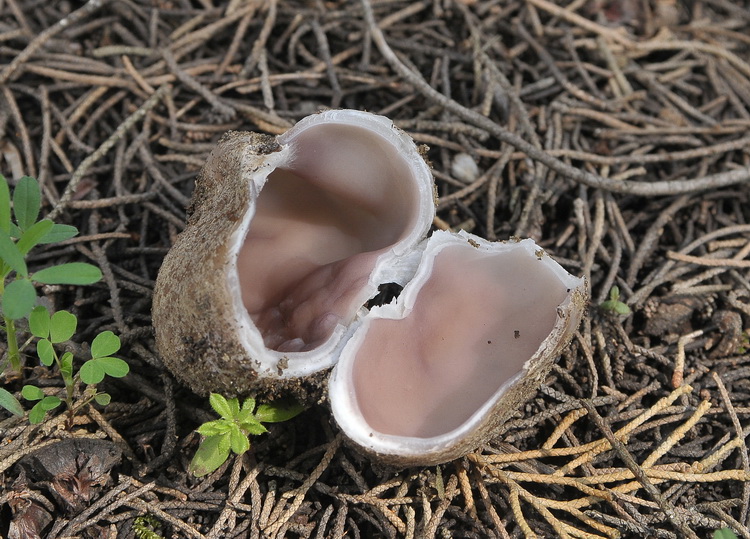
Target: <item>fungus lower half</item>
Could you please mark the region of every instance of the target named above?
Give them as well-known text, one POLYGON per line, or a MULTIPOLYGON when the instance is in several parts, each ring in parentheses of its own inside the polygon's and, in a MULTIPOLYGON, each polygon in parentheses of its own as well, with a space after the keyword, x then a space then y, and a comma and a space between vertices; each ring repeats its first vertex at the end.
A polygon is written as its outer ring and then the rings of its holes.
POLYGON ((168 368, 197 393, 256 394, 266 397, 288 394, 309 402, 328 399, 335 420, 353 446, 375 459, 396 466, 425 465, 448 461, 475 449, 535 391, 577 328, 587 300, 585 281, 569 274, 531 240, 492 243, 464 232, 428 232, 435 212, 434 184, 428 167, 413 141, 384 117, 358 111, 334 110, 307 117, 278 138, 238 131, 224 136, 198 176, 187 225, 165 259, 155 289, 153 315, 158 350, 168 368), (401 294, 390 303, 367 310, 365 306, 387 282, 403 285, 401 294))

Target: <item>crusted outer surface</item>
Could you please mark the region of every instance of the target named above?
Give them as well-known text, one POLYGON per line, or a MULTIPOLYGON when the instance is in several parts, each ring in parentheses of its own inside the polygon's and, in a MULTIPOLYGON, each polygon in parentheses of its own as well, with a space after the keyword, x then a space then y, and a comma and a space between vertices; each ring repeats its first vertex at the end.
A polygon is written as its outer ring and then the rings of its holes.
POLYGON ((265 155, 278 151, 280 147, 273 137, 249 132, 230 132, 222 137, 199 174, 188 211, 188 223, 165 258, 157 279, 153 303, 153 314, 157 348, 165 364, 178 378, 195 392, 202 395, 217 391, 229 396, 247 393, 261 394, 271 398, 280 393, 290 393, 304 401, 316 400, 326 372, 307 380, 280 381, 259 379, 254 363, 238 340, 232 300, 227 286, 226 271, 229 240, 249 208, 250 194, 248 175, 253 167, 252 154, 257 155, 259 165, 265 155))

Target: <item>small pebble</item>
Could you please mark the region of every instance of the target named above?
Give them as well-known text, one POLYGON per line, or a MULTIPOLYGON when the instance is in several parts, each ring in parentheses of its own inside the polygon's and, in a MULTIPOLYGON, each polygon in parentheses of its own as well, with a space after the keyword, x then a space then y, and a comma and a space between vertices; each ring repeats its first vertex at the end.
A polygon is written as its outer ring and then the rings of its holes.
POLYGON ((473 158, 468 153, 458 153, 453 159, 451 167, 451 172, 454 177, 466 183, 470 183, 476 180, 479 176, 479 169, 473 158))

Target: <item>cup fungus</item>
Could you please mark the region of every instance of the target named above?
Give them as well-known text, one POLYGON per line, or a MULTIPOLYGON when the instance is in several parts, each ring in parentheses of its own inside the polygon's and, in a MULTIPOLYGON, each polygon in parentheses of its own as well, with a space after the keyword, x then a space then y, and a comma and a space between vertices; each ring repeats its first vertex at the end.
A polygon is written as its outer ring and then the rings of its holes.
POLYGON ((587 298, 584 280, 570 275, 531 240, 491 243, 467 233, 437 232, 425 240, 435 212, 433 176, 413 141, 384 117, 352 110, 335 110, 307 117, 278 138, 251 133, 229 132, 210 155, 197 180, 186 227, 166 257, 157 280, 152 311, 158 350, 169 370, 198 393, 291 395, 307 401, 321 398, 327 388, 334 418, 349 440, 364 453, 395 466, 436 464, 456 458, 478 447, 539 386, 579 323, 587 298), (368 310, 364 305, 388 282, 405 286, 393 302, 368 310))

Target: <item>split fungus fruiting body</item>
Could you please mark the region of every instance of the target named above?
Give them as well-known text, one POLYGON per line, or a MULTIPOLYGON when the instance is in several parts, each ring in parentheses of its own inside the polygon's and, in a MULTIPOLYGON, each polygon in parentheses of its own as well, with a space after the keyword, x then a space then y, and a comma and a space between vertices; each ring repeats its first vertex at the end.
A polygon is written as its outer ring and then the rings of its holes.
POLYGON ((481 445, 540 384, 574 332, 584 311, 587 295, 584 280, 571 276, 531 240, 492 243, 467 233, 437 232, 426 238, 435 213, 432 174, 412 140, 386 118, 358 111, 336 110, 307 117, 278 138, 251 133, 230 132, 222 138, 201 171, 190 206, 188 224, 165 259, 157 280, 153 311, 158 350, 168 368, 197 393, 260 394, 269 399, 286 393, 308 402, 328 397, 334 418, 353 446, 379 461, 396 466, 436 464, 456 458, 481 445), (388 282, 405 287, 393 302, 367 310, 364 305, 388 282))

